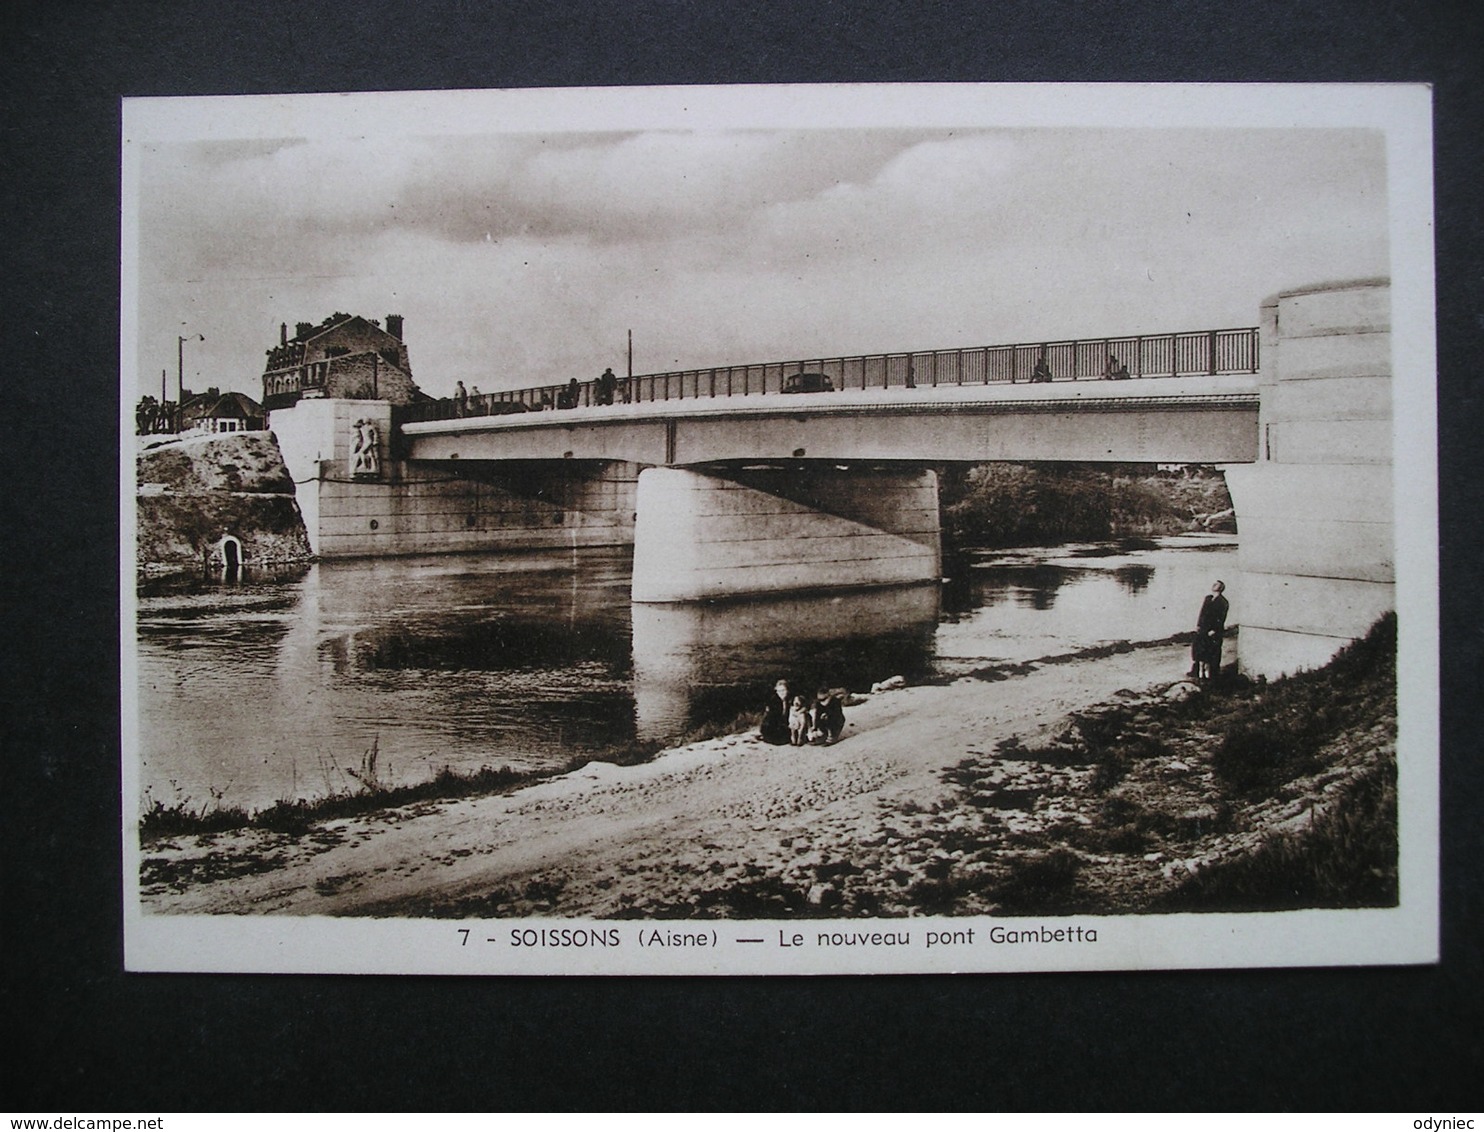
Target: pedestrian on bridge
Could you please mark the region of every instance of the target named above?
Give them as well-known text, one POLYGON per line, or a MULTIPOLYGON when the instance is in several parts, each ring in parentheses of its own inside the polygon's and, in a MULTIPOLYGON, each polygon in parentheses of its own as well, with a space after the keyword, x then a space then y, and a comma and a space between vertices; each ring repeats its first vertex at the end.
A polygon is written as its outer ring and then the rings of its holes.
POLYGON ((1124 380, 1129 379, 1130 375, 1126 366, 1122 364, 1116 356, 1110 353, 1102 377, 1111 380, 1124 380))
POLYGON ((613 405, 617 386, 617 379, 610 366, 603 371, 596 383, 596 403, 600 405, 613 405))
POLYGON ((454 394, 455 417, 462 418, 467 415, 468 401, 467 390, 460 379, 456 384, 454 394))

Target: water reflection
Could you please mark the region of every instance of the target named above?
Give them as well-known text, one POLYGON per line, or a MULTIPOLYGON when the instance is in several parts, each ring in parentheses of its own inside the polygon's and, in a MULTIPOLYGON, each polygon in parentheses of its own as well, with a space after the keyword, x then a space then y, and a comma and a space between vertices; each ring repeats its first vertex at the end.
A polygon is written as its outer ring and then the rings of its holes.
POLYGON ((1142 564, 1130 564, 1118 567, 1113 571, 1113 575, 1130 595, 1138 595, 1147 589, 1154 575, 1154 567, 1142 564))
POLYGON ((1153 551, 1116 545, 974 553, 954 569, 951 584, 815 596, 684 605, 630 605, 630 554, 604 550, 331 563, 270 577, 248 569, 236 580, 203 576, 141 585, 137 624, 142 776, 154 799, 259 807, 283 798, 313 796, 354 785, 348 772, 374 745, 383 779, 417 781, 447 766, 469 771, 487 765, 545 770, 605 754, 636 739, 667 740, 696 726, 755 710, 775 679, 862 689, 887 676, 953 676, 991 662, 1046 657, 1117 639, 1150 640, 1190 629, 1212 579, 1232 573, 1231 540, 1162 540, 1153 551))
POLYGON ((598 755, 633 738, 628 612, 629 557, 623 552, 585 552, 579 557, 561 554, 411 559, 319 564, 293 580, 266 587, 213 585, 200 579, 141 592, 139 627, 141 750, 145 784, 160 801, 221 799, 223 803, 256 808, 287 797, 315 796, 348 787, 367 750, 378 751, 378 773, 389 782, 408 782, 430 777, 444 766, 473 771, 485 764, 544 769, 586 754, 598 755))
POLYGON ((767 690, 780 676, 801 689, 823 685, 861 688, 896 673, 913 680, 931 670, 933 636, 939 612, 938 586, 926 585, 820 595, 762 598, 722 602, 636 605, 631 608, 635 713, 638 738, 650 740, 674 735, 707 720, 724 720, 741 711, 756 710, 767 690))
POLYGON ((1078 545, 1064 548, 1064 553, 1068 556, 1076 558, 1104 558, 1127 555, 1133 552, 1155 550, 1161 545, 1153 539, 1136 537, 1129 537, 1102 543, 1078 545))
POLYGON ((989 661, 1020 661, 1061 654, 1112 641, 1161 639, 1193 628, 1201 599, 1213 579, 1235 568, 1235 542, 1228 537, 1181 536, 1157 540, 1127 540, 1116 543, 973 553, 956 586, 961 591, 936 632, 936 670, 951 676, 989 661))
POLYGON ((1072 575, 1065 566, 1042 563, 1025 563, 1001 560, 993 563, 993 570, 978 562, 972 563, 965 576, 967 600, 961 602, 957 611, 959 615, 970 614, 982 609, 1011 604, 1042 612, 1051 610, 1055 606, 1058 592, 1072 575))

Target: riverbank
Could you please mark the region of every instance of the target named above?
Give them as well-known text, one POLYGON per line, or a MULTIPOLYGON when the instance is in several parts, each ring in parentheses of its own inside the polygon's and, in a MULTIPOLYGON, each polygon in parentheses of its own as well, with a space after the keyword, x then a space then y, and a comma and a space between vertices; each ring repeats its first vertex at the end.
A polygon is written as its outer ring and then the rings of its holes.
MULTIPOLYGON (((1189 659, 1183 645, 1162 643, 985 672, 948 683, 886 690, 852 706, 843 739, 829 748, 770 747, 742 734, 705 740, 631 767, 592 763, 562 777, 502 795, 416 804, 319 822, 301 833, 248 830, 160 839, 145 849, 140 877, 144 908, 153 913, 255 913, 451 917, 536 916, 588 917, 827 916, 1075 910, 1094 912, 1153 910, 1206 876, 1319 824, 1368 788, 1385 807, 1387 769, 1394 758, 1394 706, 1387 707, 1385 675, 1341 673, 1331 685, 1285 693, 1285 685, 1207 694, 1180 679, 1189 659), (1305 695, 1337 703, 1336 688, 1363 685, 1366 710, 1338 711, 1253 781, 1233 779, 1219 764, 1223 735, 1242 734, 1241 719, 1262 717, 1281 693, 1280 713, 1301 713, 1305 695)), ((1348 898, 1359 903, 1394 900, 1394 819, 1390 879, 1348 898)))
POLYGON ((989 463, 945 469, 940 484, 944 551, 951 558, 971 548, 1040 546, 1121 538, 1198 533, 1236 533, 1235 514, 1223 473, 1213 467, 1187 466, 1162 470, 1146 465, 1039 465, 989 463))

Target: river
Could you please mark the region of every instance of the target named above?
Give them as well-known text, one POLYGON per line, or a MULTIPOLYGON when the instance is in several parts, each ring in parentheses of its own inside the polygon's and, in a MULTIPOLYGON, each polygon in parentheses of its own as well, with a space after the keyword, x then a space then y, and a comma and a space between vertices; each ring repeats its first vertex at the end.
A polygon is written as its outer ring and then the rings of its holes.
POLYGON ((380 782, 401 783, 428 779, 442 768, 548 770, 640 743, 663 743, 703 724, 724 723, 756 706, 777 677, 860 690, 894 674, 912 681, 952 678, 992 663, 1031 660, 1119 640, 1155 640, 1189 629, 1211 580, 1235 573, 1235 541, 1225 535, 1180 537, 973 553, 946 585, 691 606, 633 605, 628 601, 631 554, 618 550, 393 559, 318 564, 294 575, 148 583, 138 593, 137 642, 142 802, 259 809, 282 799, 313 798, 353 788, 371 763, 380 782))

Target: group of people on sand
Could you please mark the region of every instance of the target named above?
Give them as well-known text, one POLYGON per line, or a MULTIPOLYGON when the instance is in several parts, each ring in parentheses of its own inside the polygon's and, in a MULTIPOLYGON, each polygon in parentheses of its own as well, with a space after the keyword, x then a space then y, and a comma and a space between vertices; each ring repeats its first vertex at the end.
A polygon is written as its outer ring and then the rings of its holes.
MULTIPOLYGON (((763 741, 775 745, 827 745, 837 741, 844 728, 843 693, 821 685, 812 697, 794 691, 788 680, 778 679, 765 707, 757 736, 763 741)), ((1210 683, 1220 674, 1222 648, 1229 603, 1224 595, 1225 585, 1218 579, 1202 601, 1191 651, 1193 661, 1188 676, 1201 683, 1210 683)))
POLYGON ((844 728, 843 694, 822 686, 810 697, 792 691, 789 680, 779 679, 765 708, 758 736, 765 742, 777 745, 827 745, 836 742, 844 728))

